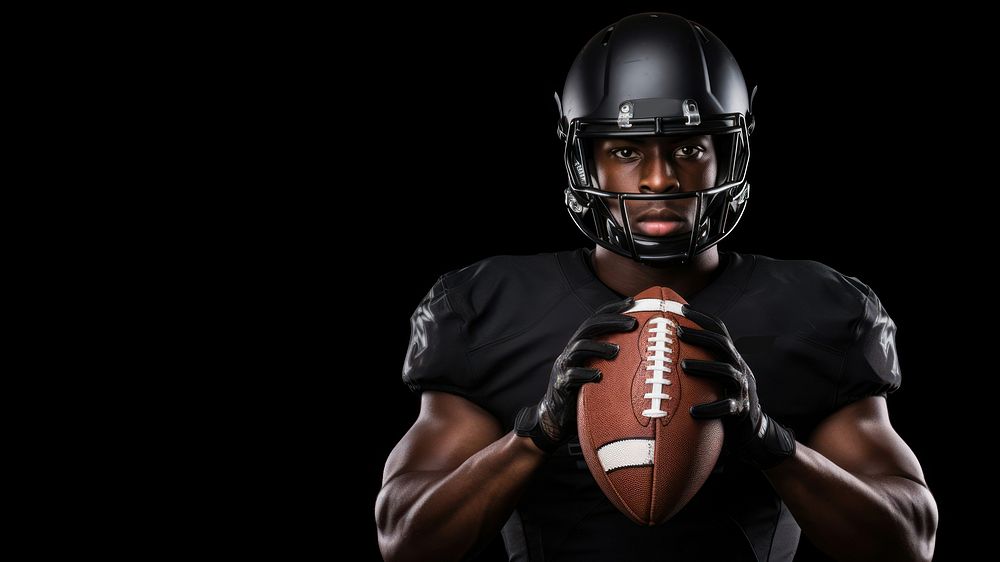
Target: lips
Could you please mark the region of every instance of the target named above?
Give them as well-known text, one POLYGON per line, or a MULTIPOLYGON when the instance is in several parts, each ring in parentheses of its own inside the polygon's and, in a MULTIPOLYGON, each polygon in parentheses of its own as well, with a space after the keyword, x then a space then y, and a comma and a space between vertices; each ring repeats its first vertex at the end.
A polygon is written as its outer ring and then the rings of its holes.
POLYGON ((636 221, 636 227, 644 236, 657 237, 667 236, 678 232, 682 227, 684 222, 682 218, 670 210, 660 208, 648 211, 639 216, 636 221))
POLYGON ((667 221, 645 220, 637 223, 637 229, 644 235, 652 237, 658 237, 667 236, 680 230, 683 223, 680 221, 667 221))
POLYGON ((642 214, 637 217, 637 222, 652 221, 656 222, 665 221, 683 221, 682 217, 667 209, 661 208, 659 209, 653 209, 642 214))

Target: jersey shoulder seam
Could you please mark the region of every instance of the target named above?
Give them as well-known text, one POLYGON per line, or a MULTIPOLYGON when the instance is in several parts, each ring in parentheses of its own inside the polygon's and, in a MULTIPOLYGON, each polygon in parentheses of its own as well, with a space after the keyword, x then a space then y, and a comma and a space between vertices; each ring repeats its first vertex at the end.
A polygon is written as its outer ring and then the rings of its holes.
POLYGON ((729 300, 717 311, 716 315, 722 315, 736 304, 746 291, 756 271, 758 264, 758 256, 755 254, 749 254, 752 262, 749 268, 749 271, 743 280, 741 285, 729 300))
MULTIPOLYGON (((575 300, 585 311, 594 312, 596 309, 588 305, 580 296, 569 280, 569 278, 561 261, 557 259, 557 263, 565 287, 568 292, 571 293, 575 300)), ((595 283, 601 283, 600 279, 595 276, 593 278, 580 286, 587 286, 595 283)))
MULTIPOLYGON (((444 290, 442 297, 447 304, 449 311, 456 315, 460 321, 459 324, 459 330, 460 340, 464 343, 462 356, 465 362, 465 367, 469 380, 478 380, 478 374, 474 367, 474 362, 470 359, 469 354, 472 350, 469 345, 470 340, 467 328, 468 320, 453 304, 451 297, 452 288, 447 285, 447 278, 457 272, 452 271, 442 275, 439 279, 444 290)), ((463 390, 461 393, 451 389, 450 392, 461 395, 464 398, 472 400, 471 395, 463 390)), ((422 389, 427 390, 435 390, 422 384, 422 389)), ((447 390, 444 387, 437 390, 447 390)), ((459 387, 454 387, 457 391, 459 387)))
MULTIPOLYGON (((467 348, 466 357, 470 353, 474 352, 509 341, 531 331, 556 307, 566 298, 567 292, 573 292, 570 288, 563 272, 556 253, 548 253, 556 261, 556 267, 559 269, 563 287, 557 298, 553 299, 552 303, 529 324, 523 328, 514 332, 503 335, 495 339, 467 348)), ((471 361, 467 358, 471 368, 471 361)))
POLYGON ((866 323, 868 315, 868 303, 871 297, 872 289, 866 284, 865 298, 861 300, 861 304, 862 308, 861 313, 853 323, 851 329, 853 331, 851 344, 846 348, 842 358, 840 371, 835 388, 833 406, 839 403, 841 396, 840 392, 847 375, 847 365, 851 350, 860 342, 862 328, 866 323))

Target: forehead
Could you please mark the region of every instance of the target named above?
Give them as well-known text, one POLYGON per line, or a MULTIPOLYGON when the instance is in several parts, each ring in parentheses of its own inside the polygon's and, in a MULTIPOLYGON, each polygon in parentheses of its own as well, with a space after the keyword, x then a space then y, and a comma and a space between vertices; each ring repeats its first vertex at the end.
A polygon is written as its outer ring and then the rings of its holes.
POLYGON ((601 142, 605 144, 616 143, 623 143, 643 146, 657 144, 675 145, 685 143, 694 142, 711 143, 711 135, 662 135, 660 136, 612 137, 601 139, 601 142))

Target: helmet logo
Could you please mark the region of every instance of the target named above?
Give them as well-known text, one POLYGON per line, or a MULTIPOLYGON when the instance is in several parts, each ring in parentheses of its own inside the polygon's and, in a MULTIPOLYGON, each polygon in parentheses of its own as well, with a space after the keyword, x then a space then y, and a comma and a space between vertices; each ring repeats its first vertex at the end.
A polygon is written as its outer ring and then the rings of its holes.
POLYGON ((619 128, 631 128, 632 126, 629 119, 633 118, 633 105, 629 102, 625 102, 620 105, 619 111, 620 110, 617 121, 619 128))
POLYGON ((697 126, 701 124, 701 119, 697 104, 693 99, 686 99, 682 104, 683 115, 686 118, 685 125, 697 126))
POLYGON ((587 185, 587 180, 585 171, 584 167, 578 160, 574 160, 573 164, 577 172, 579 178, 582 185, 587 185))

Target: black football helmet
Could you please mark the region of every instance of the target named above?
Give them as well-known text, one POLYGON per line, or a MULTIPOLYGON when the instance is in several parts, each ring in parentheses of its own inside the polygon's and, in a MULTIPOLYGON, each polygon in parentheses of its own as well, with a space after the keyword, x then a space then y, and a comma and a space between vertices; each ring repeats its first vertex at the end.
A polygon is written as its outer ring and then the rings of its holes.
POLYGON ((564 201, 575 224, 595 243, 644 263, 657 264, 683 263, 719 242, 733 230, 745 211, 750 191, 747 175, 749 159, 749 138, 754 126, 751 101, 741 70, 727 47, 708 29, 683 17, 665 13, 646 13, 629 16, 597 33, 582 49, 569 70, 561 99, 555 95, 561 117, 556 131, 565 144, 563 158, 569 182, 564 201), (651 135, 712 135, 717 157, 716 184, 699 190, 657 193, 621 193, 603 190, 599 183, 591 151, 594 138, 651 135), (627 201, 671 200, 695 198, 696 220, 690 231, 661 237, 646 236, 632 232, 627 201), (621 212, 621 224, 612 213, 608 205, 617 205, 621 212))

